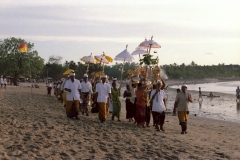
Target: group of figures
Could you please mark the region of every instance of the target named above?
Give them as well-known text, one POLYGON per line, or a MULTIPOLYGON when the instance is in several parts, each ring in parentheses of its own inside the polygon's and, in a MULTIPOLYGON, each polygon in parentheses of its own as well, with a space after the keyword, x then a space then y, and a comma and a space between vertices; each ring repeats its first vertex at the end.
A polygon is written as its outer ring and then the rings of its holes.
POLYGON ((3 88, 6 89, 7 81, 6 76, 1 75, 0 81, 1 87, 1 88, 5 87, 3 88))
MULTIPOLYGON (((82 81, 75 79, 75 73, 71 72, 65 80, 59 81, 53 86, 49 83, 47 84, 48 94, 51 94, 51 89, 54 88, 57 97, 64 105, 67 117, 74 119, 79 120, 79 112, 89 117, 90 106, 95 106, 97 109, 99 121, 103 124, 110 114, 113 122, 116 117, 120 123, 121 119, 121 108, 122 106, 120 98, 121 94, 121 86, 118 82, 116 77, 112 77, 112 82, 108 82, 108 75, 103 74, 99 77, 98 81, 94 83, 88 80, 88 75, 84 74, 82 81)), ((126 81, 126 89, 123 93, 123 97, 125 98, 126 108, 126 118, 130 122, 134 122, 136 126, 141 128, 150 127, 150 120, 152 115, 153 120, 153 124, 155 127, 156 131, 165 131, 164 127, 166 106, 167 95, 165 82, 159 77, 153 81, 150 81, 142 75, 129 75, 129 77, 126 81)), ((179 121, 182 128, 182 134, 187 133, 187 123, 189 111, 189 102, 192 102, 191 94, 187 93, 187 86, 185 83, 182 87, 182 91, 177 94, 174 107, 176 112, 177 107, 179 121)))

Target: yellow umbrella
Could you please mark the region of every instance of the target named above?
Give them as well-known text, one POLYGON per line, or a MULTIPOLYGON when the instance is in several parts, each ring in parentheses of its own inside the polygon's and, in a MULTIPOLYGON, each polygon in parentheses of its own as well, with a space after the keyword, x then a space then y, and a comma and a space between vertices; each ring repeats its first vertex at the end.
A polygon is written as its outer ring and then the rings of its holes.
POLYGON ((105 56, 105 57, 108 61, 109 62, 113 62, 113 57, 112 59, 109 55, 108 57, 103 51, 103 56, 105 56))
POLYGON ((67 69, 63 74, 63 75, 67 75, 72 72, 74 72, 74 70, 72 69, 67 69))

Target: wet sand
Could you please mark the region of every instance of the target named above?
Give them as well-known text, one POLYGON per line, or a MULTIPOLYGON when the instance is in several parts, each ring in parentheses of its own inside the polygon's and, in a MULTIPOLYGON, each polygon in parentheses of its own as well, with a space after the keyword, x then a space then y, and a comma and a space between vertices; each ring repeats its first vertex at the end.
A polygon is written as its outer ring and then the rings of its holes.
POLYGON ((216 120, 190 115, 188 126, 188 134, 181 135, 177 117, 171 115, 171 108, 166 117, 165 128, 166 132, 156 132, 152 125, 148 128, 137 128, 132 122, 128 122, 125 118, 125 108, 123 103, 121 118, 123 122, 111 121, 111 116, 108 116, 106 123, 102 124, 98 121, 97 114, 90 114, 90 117, 80 115, 80 121, 72 120, 67 118, 62 104, 57 101, 55 97, 50 97, 46 95, 46 91, 45 84, 41 84, 39 88, 32 88, 32 96, 29 83, 24 83, 17 87, 7 86, 7 90, 1 89, 0 93, 0 159, 43 159, 133 159, 213 159, 239 159, 240 155, 239 151, 240 145, 239 140, 240 124, 236 123, 216 120))

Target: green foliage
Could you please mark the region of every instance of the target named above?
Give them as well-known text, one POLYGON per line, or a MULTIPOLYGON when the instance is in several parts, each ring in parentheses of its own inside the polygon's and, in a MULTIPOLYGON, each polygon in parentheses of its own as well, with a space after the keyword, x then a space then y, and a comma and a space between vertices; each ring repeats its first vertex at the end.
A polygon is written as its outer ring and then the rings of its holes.
POLYGON ((154 59, 152 58, 153 56, 154 55, 147 54, 143 55, 143 58, 138 61, 140 61, 140 65, 144 64, 147 65, 154 65, 158 64, 158 58, 154 59))
POLYGON ((14 83, 16 86, 19 75, 19 74, 23 75, 25 77, 30 77, 30 69, 31 71, 31 75, 33 78, 37 78, 36 76, 40 73, 44 65, 44 59, 43 59, 39 56, 37 51, 33 50, 34 48, 34 44, 32 43, 28 43, 28 52, 26 53, 20 53, 18 49, 18 48, 20 44, 25 42, 25 40, 23 39, 11 37, 12 38, 4 39, 4 40, 0 45, 0 66, 1 70, 0 71, 1 74, 7 74, 7 76, 11 76, 14 77, 14 83))
POLYGON ((177 79, 181 78, 181 77, 185 79, 202 78, 216 78, 225 77, 223 78, 232 77, 240 77, 240 66, 238 65, 231 65, 233 64, 227 65, 221 64, 217 65, 205 66, 206 65, 202 66, 197 65, 193 60, 189 65, 185 65, 184 63, 180 65, 177 65, 176 63, 168 65, 164 65, 160 67, 166 72, 167 76, 171 79, 177 79))

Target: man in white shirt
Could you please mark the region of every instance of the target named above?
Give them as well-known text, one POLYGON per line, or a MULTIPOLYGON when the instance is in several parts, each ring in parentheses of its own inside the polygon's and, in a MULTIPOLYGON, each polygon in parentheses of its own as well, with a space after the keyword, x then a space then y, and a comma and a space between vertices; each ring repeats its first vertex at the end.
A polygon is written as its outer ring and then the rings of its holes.
POLYGON ((82 112, 83 116, 85 111, 87 117, 88 115, 89 117, 88 112, 90 103, 90 99, 93 92, 92 90, 92 86, 90 82, 88 82, 88 75, 86 74, 84 74, 83 81, 81 82, 82 92, 82 112))
POLYGON ((177 93, 174 105, 177 106, 178 109, 178 113, 179 125, 181 125, 182 132, 180 133, 182 134, 187 133, 187 123, 188 119, 190 102, 193 102, 191 95, 188 91, 187 93, 187 86, 186 84, 182 84, 181 91, 182 92, 177 93))
POLYGON ((102 77, 101 75, 101 80, 102 82, 96 84, 96 90, 95 103, 97 103, 99 110, 99 121, 100 119, 101 123, 104 123, 106 119, 108 110, 107 107, 108 96, 110 98, 110 102, 112 101, 111 96, 111 86, 107 83, 106 82, 107 75, 103 75, 102 77))
POLYGON ((65 91, 67 91, 66 98, 66 113, 68 117, 75 117, 75 119, 79 120, 78 115, 79 110, 79 106, 80 96, 82 97, 81 88, 82 88, 79 80, 75 79, 75 73, 73 72, 72 71, 69 75, 70 79, 66 81, 64 87, 65 91))
POLYGON ((157 88, 152 90, 151 93, 150 97, 152 101, 152 112, 153 118, 155 125, 155 129, 158 131, 162 130, 163 131, 164 131, 163 126, 165 119, 165 112, 164 112, 166 109, 166 101, 167 95, 165 91, 163 90, 161 90, 162 82, 160 81, 158 81, 157 86, 157 88), (159 130, 159 126, 160 124, 160 128, 159 130))

